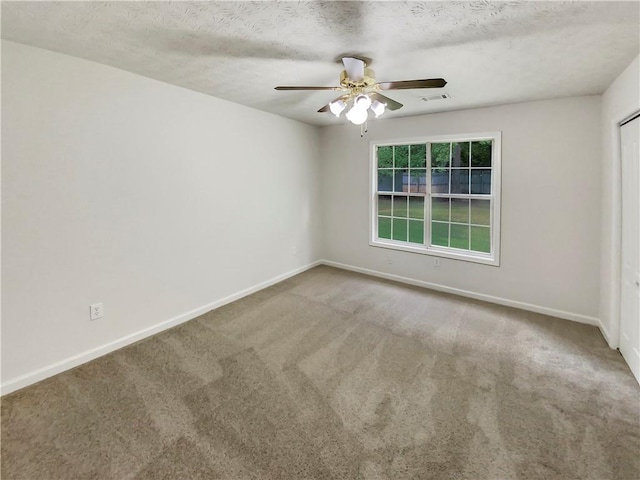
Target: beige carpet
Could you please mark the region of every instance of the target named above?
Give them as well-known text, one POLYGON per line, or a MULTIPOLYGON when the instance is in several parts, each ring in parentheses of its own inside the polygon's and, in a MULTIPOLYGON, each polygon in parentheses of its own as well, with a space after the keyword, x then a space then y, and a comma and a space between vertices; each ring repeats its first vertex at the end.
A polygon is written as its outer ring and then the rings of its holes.
POLYGON ((618 353, 609 349, 595 327, 395 284, 326 267, 320 267, 198 318, 193 321, 3 398, 2 403, 2 479, 305 479, 640 479, 640 389, 618 353))

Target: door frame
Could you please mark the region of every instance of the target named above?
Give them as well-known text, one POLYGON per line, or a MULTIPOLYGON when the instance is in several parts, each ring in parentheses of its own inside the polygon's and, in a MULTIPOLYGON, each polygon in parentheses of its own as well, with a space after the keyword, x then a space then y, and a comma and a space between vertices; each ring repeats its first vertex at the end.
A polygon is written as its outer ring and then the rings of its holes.
POLYGON ((622 262, 621 252, 622 248, 622 164, 621 131, 622 125, 640 115, 640 109, 636 109, 619 120, 612 123, 613 149, 613 188, 611 233, 612 247, 612 264, 610 293, 611 293, 610 317, 611 322, 607 340, 610 347, 615 349, 619 347, 620 343, 621 284, 622 262))

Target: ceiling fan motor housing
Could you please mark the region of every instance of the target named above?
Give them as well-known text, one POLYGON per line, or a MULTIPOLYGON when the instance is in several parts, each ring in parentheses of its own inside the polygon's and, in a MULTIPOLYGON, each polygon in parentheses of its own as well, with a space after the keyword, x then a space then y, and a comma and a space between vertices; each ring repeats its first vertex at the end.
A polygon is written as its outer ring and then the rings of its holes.
POLYGON ((372 88, 376 83, 374 70, 368 68, 364 68, 364 77, 359 81, 354 81, 349 78, 345 69, 340 73, 340 85, 345 88, 352 90, 357 89, 361 90, 354 93, 361 93, 366 89, 372 88))

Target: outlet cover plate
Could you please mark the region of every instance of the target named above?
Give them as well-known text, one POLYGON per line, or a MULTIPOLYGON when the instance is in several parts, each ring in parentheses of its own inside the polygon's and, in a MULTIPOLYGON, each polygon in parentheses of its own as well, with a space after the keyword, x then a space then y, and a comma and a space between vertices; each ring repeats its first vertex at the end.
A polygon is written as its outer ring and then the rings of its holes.
POLYGON ((90 319, 92 320, 96 320, 102 318, 104 314, 103 308, 103 304, 102 303, 98 303, 96 304, 92 304, 90 307, 90 319))

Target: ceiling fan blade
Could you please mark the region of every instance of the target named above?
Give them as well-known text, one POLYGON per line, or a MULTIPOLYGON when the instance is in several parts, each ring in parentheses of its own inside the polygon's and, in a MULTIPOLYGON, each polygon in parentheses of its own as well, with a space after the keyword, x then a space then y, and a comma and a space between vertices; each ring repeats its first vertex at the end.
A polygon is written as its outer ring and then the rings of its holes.
POLYGON ((326 105, 319 109, 318 112, 319 113, 329 112, 331 103, 333 103, 339 100, 347 101, 346 100, 351 96, 348 94, 339 97, 333 100, 326 105))
POLYGON ((442 78, 435 78, 433 79, 409 80, 405 81, 385 82, 381 82, 377 84, 381 90, 407 89, 430 88, 440 88, 444 87, 448 83, 442 78))
POLYGON ((337 91, 344 89, 341 87, 335 87, 313 86, 278 86, 274 88, 277 90, 308 90, 306 91, 313 90, 328 90, 337 91))
POLYGON ((365 62, 361 59, 350 57, 343 57, 342 60, 349 79, 354 82, 358 82, 362 80, 364 76, 365 62))
POLYGON ((368 94, 371 100, 377 100, 382 103, 386 104, 386 107, 390 110, 396 110, 402 108, 403 104, 400 103, 392 99, 381 94, 376 92, 373 92, 368 94))

